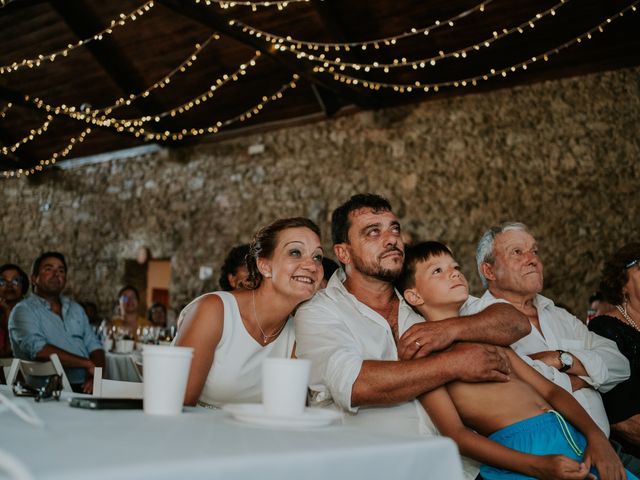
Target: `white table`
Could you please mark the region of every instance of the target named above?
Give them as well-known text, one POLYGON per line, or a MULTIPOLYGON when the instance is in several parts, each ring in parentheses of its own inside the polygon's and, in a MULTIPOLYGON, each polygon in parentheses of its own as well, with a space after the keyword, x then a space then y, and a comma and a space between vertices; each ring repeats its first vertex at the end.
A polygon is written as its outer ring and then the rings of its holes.
POLYGON ((105 352, 105 360, 106 374, 104 377, 112 380, 116 380, 134 382, 139 382, 140 379, 132 363, 133 362, 141 362, 141 352, 137 351, 130 353, 105 352))
MULTIPOLYGON (((7 411, 0 414, 0 448, 16 457, 28 466, 36 479, 51 480, 109 479, 154 480, 220 479, 231 480, 336 480, 340 479, 395 480, 459 480, 463 479, 459 457, 454 442, 444 438, 432 439, 390 434, 376 434, 349 423, 304 430, 282 430, 250 426, 234 421, 223 411, 188 407, 183 414, 173 417, 158 417, 146 415, 141 411, 95 411, 70 408, 65 401, 49 401, 37 404, 26 398, 17 401, 31 403, 46 425, 40 428, 29 425, 7 411)), ((1 387, 0 391, 6 395, 7 387, 1 387)))

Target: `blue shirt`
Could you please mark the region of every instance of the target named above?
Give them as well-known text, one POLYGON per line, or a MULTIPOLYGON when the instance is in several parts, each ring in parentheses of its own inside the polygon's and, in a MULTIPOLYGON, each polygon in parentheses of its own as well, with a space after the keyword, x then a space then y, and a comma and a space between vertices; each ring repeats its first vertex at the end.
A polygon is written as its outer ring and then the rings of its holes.
MULTIPOLYGON (((62 318, 53 312, 47 300, 35 294, 16 304, 10 315, 8 324, 11 343, 15 357, 30 360, 35 359, 36 355, 45 345, 49 344, 70 353, 81 357, 88 358, 90 353, 103 347, 91 327, 88 318, 83 309, 79 304, 64 296, 60 296, 62 307, 62 318)), ((66 368, 65 371, 71 384, 80 384, 85 381, 86 371, 82 368, 66 368)))

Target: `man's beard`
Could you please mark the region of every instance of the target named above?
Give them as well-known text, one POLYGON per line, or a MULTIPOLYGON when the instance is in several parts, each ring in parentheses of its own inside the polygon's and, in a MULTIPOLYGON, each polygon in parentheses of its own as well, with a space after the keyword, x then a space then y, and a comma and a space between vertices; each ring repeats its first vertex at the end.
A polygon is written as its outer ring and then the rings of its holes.
MULTIPOLYGON (((402 270, 402 264, 395 270, 385 268, 379 264, 374 264, 366 262, 356 256, 352 257, 354 269, 365 275, 369 276, 388 283, 394 283, 399 277, 402 270)), ((392 249, 384 253, 383 255, 388 253, 394 249, 392 249)), ((401 252, 401 250, 397 249, 396 250, 401 252)))

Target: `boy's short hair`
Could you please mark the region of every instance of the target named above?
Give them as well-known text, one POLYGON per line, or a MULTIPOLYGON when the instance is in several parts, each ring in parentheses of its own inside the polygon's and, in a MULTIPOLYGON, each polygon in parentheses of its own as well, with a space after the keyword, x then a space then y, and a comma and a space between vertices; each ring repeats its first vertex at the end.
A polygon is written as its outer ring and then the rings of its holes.
POLYGON ((403 268, 399 278, 396 282, 396 287, 402 296, 404 291, 415 286, 415 277, 417 264, 428 260, 433 257, 438 256, 443 254, 447 254, 453 257, 452 251, 443 243, 435 241, 424 241, 405 247, 405 256, 403 268))

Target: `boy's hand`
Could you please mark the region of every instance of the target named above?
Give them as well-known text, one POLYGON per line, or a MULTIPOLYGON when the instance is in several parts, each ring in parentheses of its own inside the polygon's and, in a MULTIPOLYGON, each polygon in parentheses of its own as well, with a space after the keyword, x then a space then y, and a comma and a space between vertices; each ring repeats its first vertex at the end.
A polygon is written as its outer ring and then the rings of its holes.
POLYGON ((580 463, 563 455, 546 455, 539 456, 534 468, 536 474, 536 478, 543 480, 554 480, 558 479, 567 480, 573 480, 594 479, 595 477, 589 473, 590 465, 587 463, 580 463))
POLYGON ((623 466, 619 458, 604 435, 600 435, 594 439, 588 439, 588 444, 585 450, 584 461, 592 463, 597 470, 601 480, 622 480, 626 479, 626 474, 623 466))

